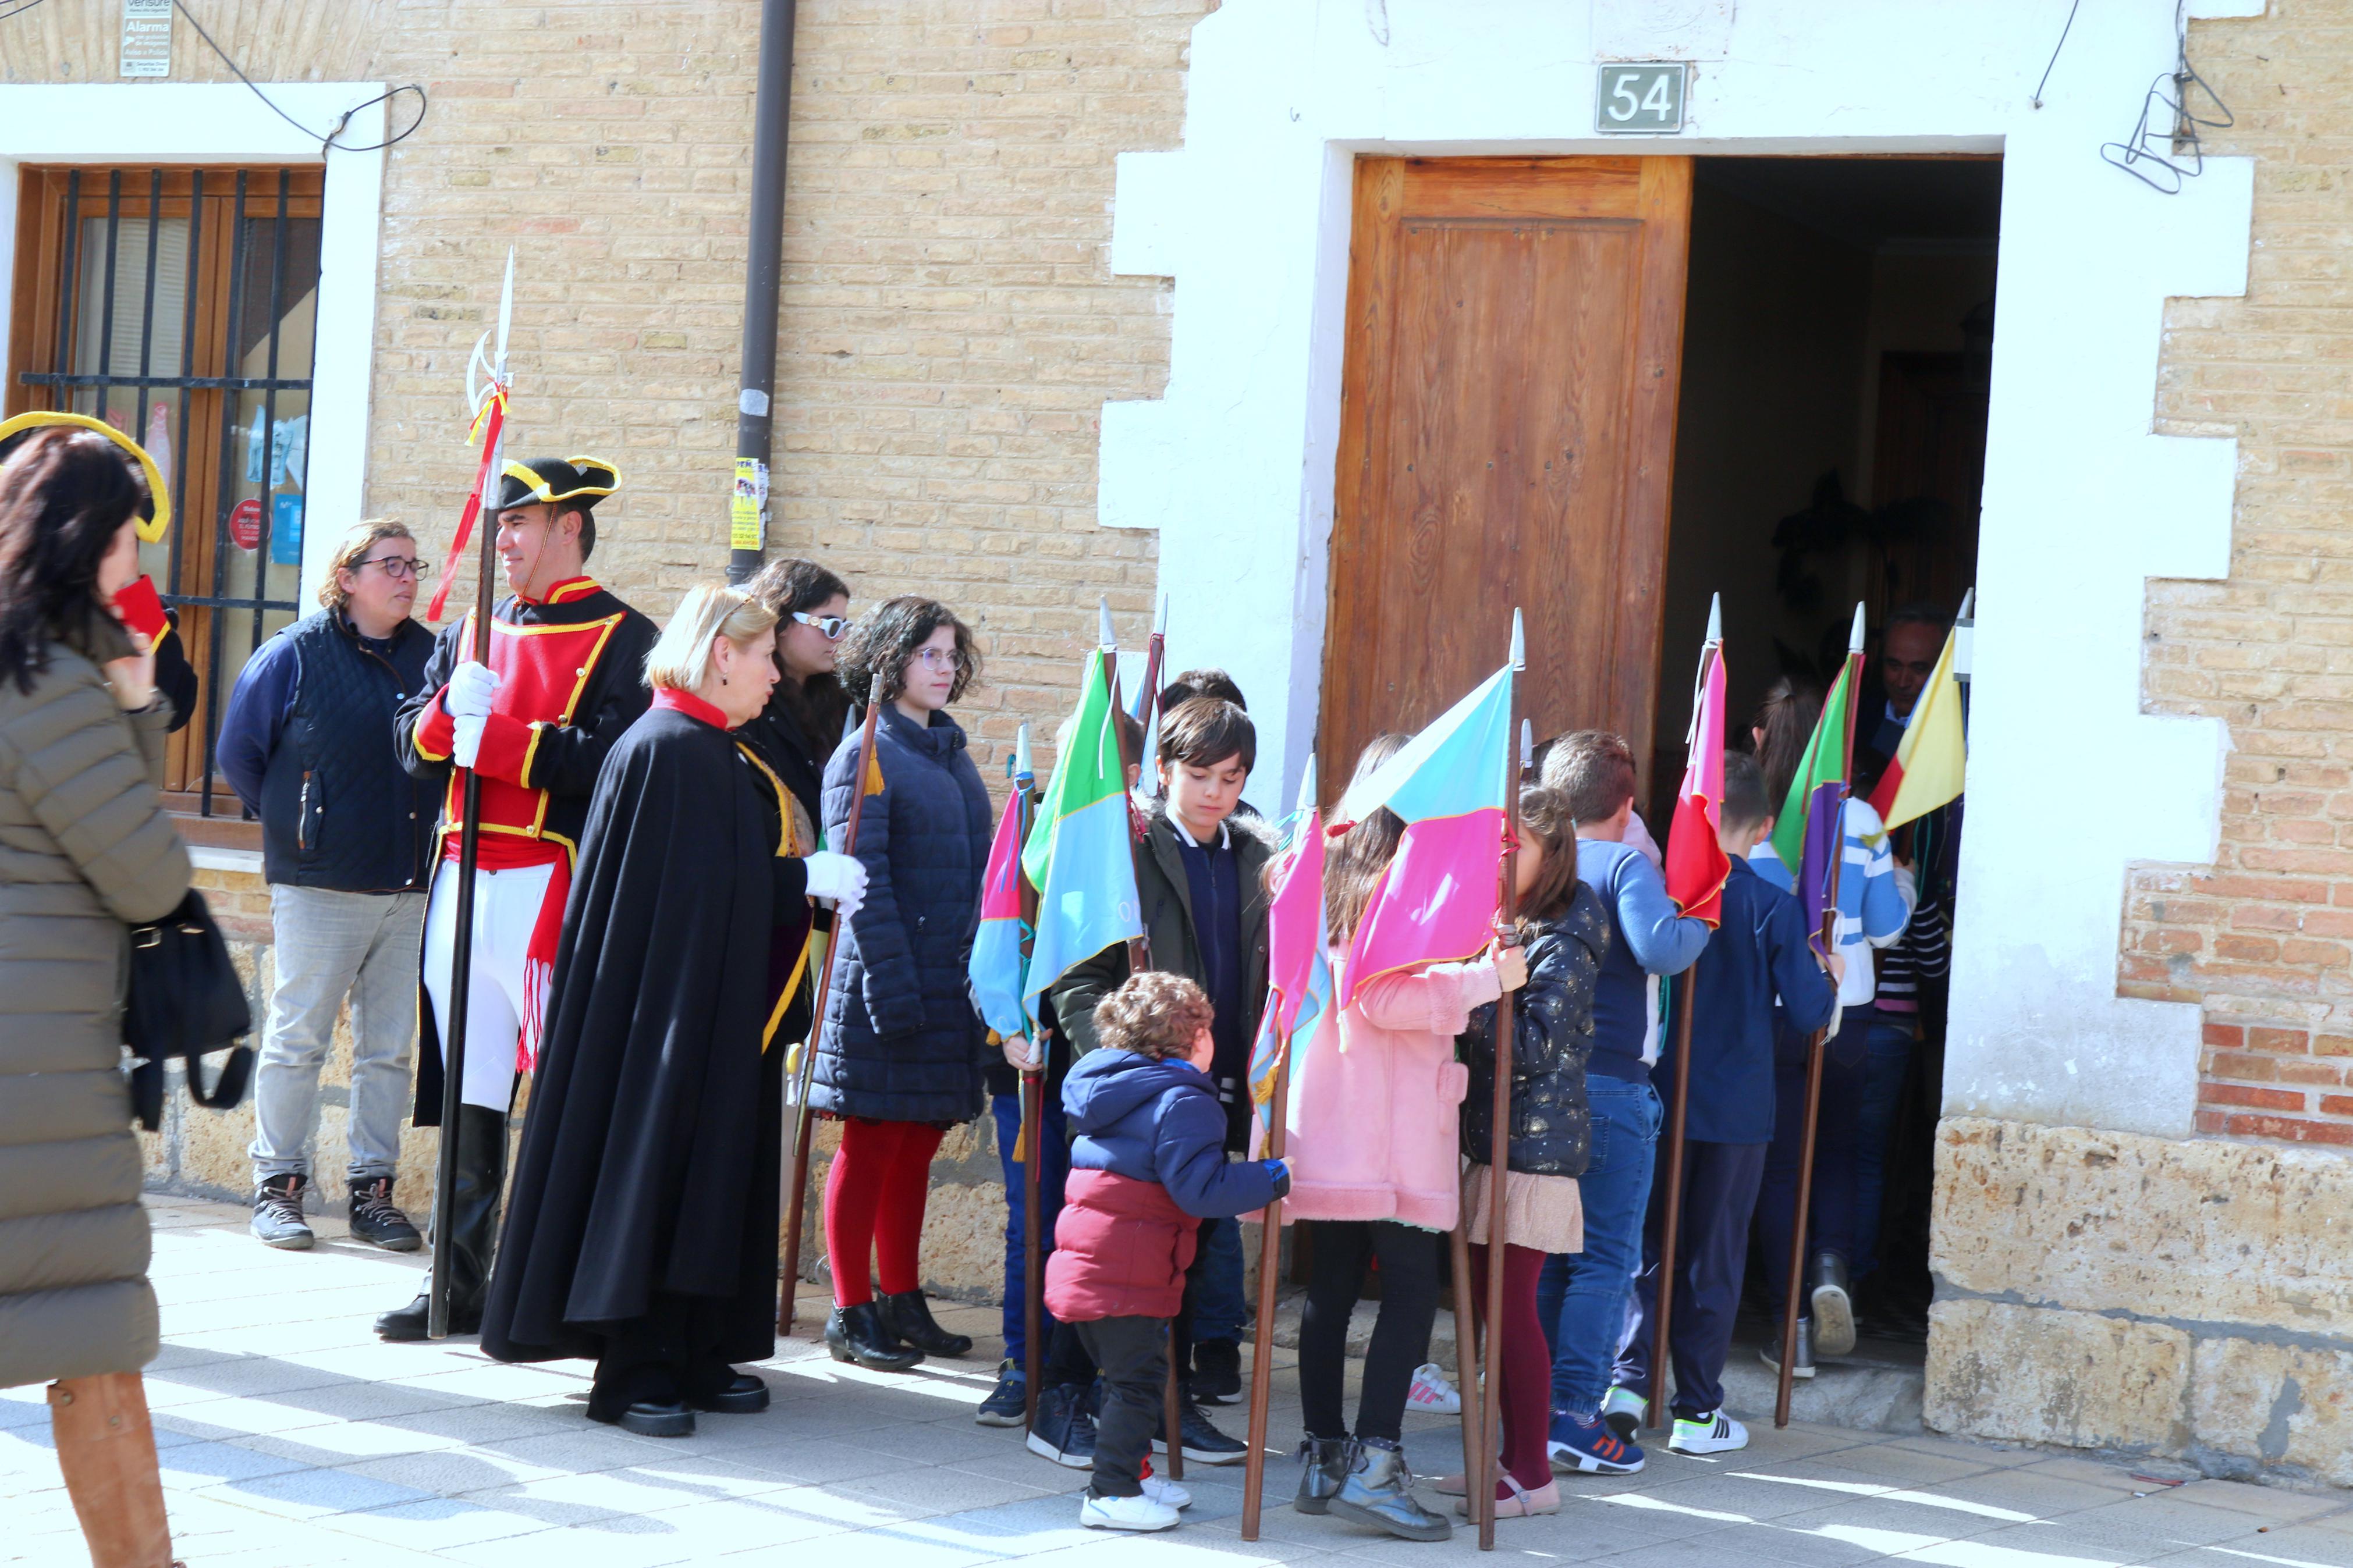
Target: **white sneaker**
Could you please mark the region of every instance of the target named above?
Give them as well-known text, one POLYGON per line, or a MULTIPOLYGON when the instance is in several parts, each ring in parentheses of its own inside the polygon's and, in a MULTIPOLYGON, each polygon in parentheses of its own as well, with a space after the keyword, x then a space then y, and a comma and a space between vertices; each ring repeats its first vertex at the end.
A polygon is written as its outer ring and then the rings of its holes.
POLYGON ((1436 1363, 1425 1363, 1417 1369, 1410 1384, 1408 1404, 1409 1409, 1428 1414, 1460 1415, 1461 1409, 1461 1395, 1436 1363))
POLYGON ((1740 1449, 1746 1447, 1749 1436, 1744 1426, 1720 1410, 1689 1419, 1676 1417, 1668 1446, 1672 1451, 1691 1455, 1706 1455, 1740 1449))
POLYGON ((1079 1519, 1083 1527, 1145 1532, 1163 1531, 1177 1526, 1180 1519, 1176 1509, 1148 1495, 1124 1498, 1098 1497, 1090 1493, 1083 1495, 1079 1519))
POLYGON ((1194 1500, 1192 1494, 1179 1483, 1156 1475, 1146 1475, 1141 1479, 1143 1495, 1171 1509, 1181 1510, 1191 1506, 1194 1500))
POLYGON ((1614 1384, 1607 1392, 1599 1414, 1604 1424, 1620 1441, 1632 1442, 1642 1423, 1648 1409, 1647 1400, 1637 1391, 1614 1384))

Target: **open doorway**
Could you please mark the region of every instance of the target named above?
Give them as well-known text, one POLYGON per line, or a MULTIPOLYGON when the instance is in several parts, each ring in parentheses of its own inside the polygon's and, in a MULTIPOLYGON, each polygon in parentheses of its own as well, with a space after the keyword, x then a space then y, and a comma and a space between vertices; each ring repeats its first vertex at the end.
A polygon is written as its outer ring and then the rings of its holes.
MULTIPOLYGON (((1985 444, 2001 168, 1997 158, 1704 158, 1696 161, 1662 643, 1648 804, 1662 824, 1683 766, 1691 673, 1713 594, 1722 594, 1730 721, 1737 744, 1771 682, 1784 674, 1826 685, 1843 654, 1855 603, 1865 605, 1871 638, 1858 724, 1858 752, 1887 709, 1879 674, 1880 635, 1892 613, 1926 603, 1950 616, 1974 577, 1985 444)), ((1880 1225, 1856 1247, 1878 1266, 1855 1289, 1864 1339, 1857 1353, 1915 1360, 1926 1330, 1928 1194, 1945 1035, 1942 985, 1924 985, 1917 1028, 1885 1146, 1880 1225)), ((1754 1244, 1744 1343, 1762 1340, 1767 1298, 1754 1244)))

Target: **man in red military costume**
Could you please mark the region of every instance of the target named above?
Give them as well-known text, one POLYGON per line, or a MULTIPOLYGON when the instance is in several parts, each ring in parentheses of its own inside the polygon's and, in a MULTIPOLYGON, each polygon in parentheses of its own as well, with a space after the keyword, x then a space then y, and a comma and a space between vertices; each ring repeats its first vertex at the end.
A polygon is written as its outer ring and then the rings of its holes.
MULTIPOLYGON (((642 669, 658 628, 585 574, 596 540, 595 504, 618 490, 618 471, 595 457, 505 463, 498 500, 496 544, 511 595, 493 606, 487 666, 471 661, 472 614, 440 634, 419 693, 398 710, 395 738, 405 766, 417 777, 447 779, 441 825, 443 856, 431 889, 424 942, 420 1068, 414 1124, 437 1125, 442 1101, 441 1034, 448 1020, 459 844, 460 766, 481 774, 481 814, 459 1125, 445 1130, 457 1166, 453 1213, 434 1218, 452 1227, 451 1331, 478 1332, 491 1265, 516 1076, 533 1065, 575 851, 598 771, 606 754, 650 704, 642 669)), ((378 1318, 375 1330, 388 1342, 427 1337, 427 1294, 378 1318)))

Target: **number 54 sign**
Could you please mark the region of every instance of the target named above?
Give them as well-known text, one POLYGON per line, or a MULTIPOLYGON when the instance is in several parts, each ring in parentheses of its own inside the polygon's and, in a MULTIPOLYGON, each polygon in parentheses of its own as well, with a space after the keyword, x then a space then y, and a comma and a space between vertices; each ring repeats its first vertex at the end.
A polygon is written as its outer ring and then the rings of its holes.
POLYGON ((1606 134, 1653 134, 1679 132, 1683 127, 1687 62, 1664 63, 1609 63, 1599 67, 1597 97, 1597 132, 1606 134))

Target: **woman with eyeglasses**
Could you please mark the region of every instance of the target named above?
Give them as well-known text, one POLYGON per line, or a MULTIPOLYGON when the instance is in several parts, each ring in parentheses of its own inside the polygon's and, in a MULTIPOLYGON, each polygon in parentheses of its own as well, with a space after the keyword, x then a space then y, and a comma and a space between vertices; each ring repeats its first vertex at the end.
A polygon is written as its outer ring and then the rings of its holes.
POLYGON ((868 873, 864 905, 839 930, 811 1093, 812 1108, 845 1123, 827 1183, 823 1215, 836 1302, 825 1335, 834 1357, 880 1370, 905 1371, 928 1355, 964 1356, 973 1342, 935 1324, 919 1286, 918 1258, 932 1158, 945 1131, 984 1111, 985 1030, 968 998, 967 970, 993 823, 989 799, 961 728, 946 710, 976 678, 980 665, 968 630, 944 605, 907 595, 874 606, 851 630, 841 651, 841 678, 851 700, 881 704, 874 737, 881 790, 865 795, 855 847, 845 842, 854 798, 873 781, 860 770, 860 736, 847 735, 825 769, 823 817, 828 841, 852 852, 868 873))

